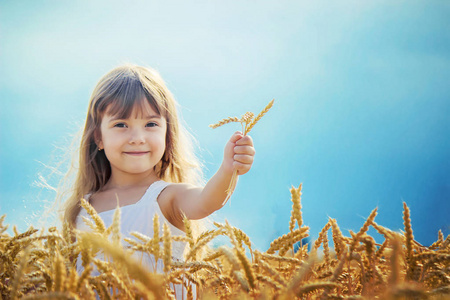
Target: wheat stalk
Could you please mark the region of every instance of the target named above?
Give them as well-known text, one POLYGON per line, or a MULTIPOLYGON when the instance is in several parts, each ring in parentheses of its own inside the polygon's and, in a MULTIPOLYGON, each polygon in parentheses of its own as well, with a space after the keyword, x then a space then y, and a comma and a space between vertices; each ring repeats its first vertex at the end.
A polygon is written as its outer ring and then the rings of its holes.
POLYGON ((172 259, 172 250, 171 235, 169 227, 168 227, 167 223, 163 223, 163 238, 164 254, 163 258, 164 266, 164 273, 168 273, 169 272, 172 259))
POLYGON ((300 297, 305 294, 309 293, 318 289, 329 289, 338 287, 340 286, 336 283, 332 282, 308 282, 306 283, 300 287, 296 294, 297 294, 298 297, 300 297))
POLYGON ((251 130, 262 117, 271 109, 274 103, 274 99, 273 98, 260 113, 250 122, 245 132, 245 135, 249 133, 251 130))
POLYGON ((375 208, 371 213, 363 225, 360 230, 355 236, 352 240, 351 244, 350 245, 350 255, 353 250, 354 250, 358 243, 361 236, 366 232, 367 232, 369 225, 373 223, 375 218, 377 214, 377 208, 375 208))
POLYGON ((18 267, 17 273, 15 275, 12 286, 12 290, 10 295, 11 299, 16 299, 18 291, 20 284, 21 278, 25 270, 27 263, 28 258, 30 254, 30 250, 28 247, 24 252, 19 264, 18 267))
POLYGON ((74 289, 79 290, 84 283, 84 281, 88 279, 93 268, 91 265, 87 265, 89 266, 85 267, 82 273, 79 277, 75 286, 76 288, 74 289))
POLYGON ((332 235, 335 251, 338 258, 340 258, 345 246, 344 247, 344 243, 342 239, 342 233, 335 219, 329 219, 331 220, 332 230, 332 235))
POLYGON ((232 273, 237 281, 240 285, 243 290, 249 293, 250 289, 249 283, 243 275, 241 271, 233 271, 232 273))
POLYGON ((314 244, 313 249, 314 253, 319 248, 322 243, 324 237, 327 233, 332 224, 331 223, 330 219, 327 224, 322 228, 321 232, 320 232, 318 237, 314 244))
POLYGON ((227 247, 226 246, 222 246, 218 248, 218 251, 222 252, 225 257, 226 257, 228 261, 231 265, 232 266, 232 270, 238 270, 239 268, 239 263, 232 251, 227 247))
POLYGON ((441 230, 439 230, 438 233, 438 240, 432 244, 429 248, 433 249, 439 247, 444 241, 444 236, 441 230))
MULTIPOLYGON (((151 239, 150 237, 143 234, 139 232, 132 232, 129 234, 137 238, 143 242, 146 243, 150 241, 151 239)), ((129 242, 128 239, 127 241, 129 242)))
POLYGON ((413 247, 412 244, 414 240, 414 238, 411 224, 410 213, 409 209, 405 202, 403 202, 404 214, 404 218, 403 216, 405 229, 406 246, 407 250, 406 255, 409 260, 412 256, 413 247))
POLYGON ((278 290, 277 291, 282 289, 282 285, 278 283, 278 282, 274 280, 270 277, 262 275, 257 275, 256 278, 259 281, 266 283, 276 290, 278 290))
POLYGON ((240 123, 242 121, 237 117, 229 117, 224 119, 223 119, 220 121, 218 123, 209 125, 209 127, 213 128, 213 129, 232 122, 236 122, 240 123))
POLYGON ((250 288, 254 289, 255 287, 255 276, 252 270, 251 265, 248 259, 245 255, 244 251, 241 249, 236 249, 236 253, 239 260, 240 260, 244 270, 247 280, 249 284, 250 288))
POLYGON ((114 212, 113 219, 113 221, 111 225, 112 237, 112 241, 118 245, 120 245, 121 236, 120 229, 121 210, 120 209, 118 196, 116 194, 117 200, 117 206, 114 212))
POLYGON ((194 245, 190 250, 186 257, 186 261, 191 260, 189 259, 195 258, 197 252, 215 237, 221 234, 221 231, 212 231, 210 235, 206 236, 205 237, 201 239, 199 238, 194 245))
POLYGON ((65 266, 64 265, 63 260, 59 252, 56 252, 56 256, 55 257, 53 270, 54 278, 52 290, 56 292, 61 291, 61 289, 65 280, 66 274, 65 266))
POLYGON ((259 254, 261 257, 262 258, 268 259, 280 262, 286 262, 296 264, 302 263, 300 262, 302 261, 296 258, 283 256, 272 254, 270 254, 266 252, 267 253, 259 253, 259 254))
POLYGON ((401 239, 397 234, 393 234, 390 239, 392 247, 393 250, 390 258, 391 270, 389 278, 389 283, 392 287, 393 286, 397 285, 399 280, 400 280, 400 261, 399 261, 401 254, 401 239))
POLYGON ((188 239, 189 243, 190 249, 192 249, 194 245, 194 238, 192 230, 191 221, 187 218, 185 214, 183 212, 183 221, 185 229, 186 238, 188 239))
POLYGON ((293 238, 300 236, 303 236, 300 238, 307 237, 302 235, 309 231, 309 227, 302 227, 288 233, 280 237, 279 237, 270 243, 270 247, 267 251, 268 254, 272 254, 276 251, 283 247, 286 242, 290 242, 293 238))
POLYGON ((151 241, 151 246, 155 260, 155 270, 157 269, 158 259, 159 261, 160 251, 159 237, 160 229, 158 213, 157 215, 156 212, 153 218, 153 231, 154 229, 153 237, 151 241))
POLYGON ((311 257, 308 261, 304 262, 288 284, 286 288, 286 292, 289 296, 289 294, 295 293, 298 288, 298 287, 303 280, 307 278, 308 274, 311 270, 315 262, 315 257, 311 257))
POLYGON ((322 242, 323 248, 324 258, 326 267, 330 266, 330 254, 328 240, 327 234, 325 234, 324 233, 322 242))
POLYGON ((303 220, 302 222, 301 207, 301 194, 302 184, 300 184, 298 188, 292 187, 290 191, 291 193, 291 200, 293 204, 292 207, 291 219, 289 229, 292 232, 295 226, 295 222, 296 220, 299 228, 302 226, 303 220))
POLYGON ((97 213, 90 203, 88 203, 85 199, 81 199, 80 205, 81 203, 81 205, 86 211, 90 216, 94 222, 96 226, 96 231, 102 234, 106 231, 106 228, 104 223, 100 216, 97 213))
MULTIPOLYGON (((76 294, 68 292, 46 292, 38 295, 30 295, 26 297, 22 298, 22 299, 27 300, 32 300, 30 299, 37 300, 41 299, 45 300, 52 299, 57 299, 62 300, 60 299, 76 300, 80 299, 76 294)), ((95 300, 95 296, 94 294, 94 298, 95 300)))

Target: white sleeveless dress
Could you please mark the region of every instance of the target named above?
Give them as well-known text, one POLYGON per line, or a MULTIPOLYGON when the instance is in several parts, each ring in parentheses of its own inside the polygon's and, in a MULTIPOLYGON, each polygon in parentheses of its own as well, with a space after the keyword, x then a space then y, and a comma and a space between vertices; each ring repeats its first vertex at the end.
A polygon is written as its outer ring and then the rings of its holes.
MULTIPOLYGON (((184 236, 185 233, 168 222, 161 210, 157 201, 159 195, 170 183, 162 181, 156 181, 150 185, 140 200, 134 204, 120 207, 121 213, 121 222, 120 226, 122 238, 127 237, 136 240, 130 233, 133 232, 139 232, 153 238, 153 217, 156 213, 159 217, 160 229, 160 236, 163 236, 163 224, 165 223, 169 226, 172 236, 180 235, 184 236)), ((140 252, 135 252, 133 256, 146 268, 154 272, 163 273, 163 262, 161 258, 156 264, 154 256, 140 252)), ((184 251, 186 246, 186 242, 172 242, 172 259, 176 261, 182 261, 184 251)), ((91 219, 86 210, 82 208, 76 220, 76 229, 84 231, 91 231, 91 228, 83 222, 82 216, 91 219)), ((115 209, 98 213, 107 228, 112 224, 115 209)), ((174 290, 177 299, 182 299, 186 291, 181 285, 175 285, 174 290)), ((81 263, 81 259, 77 259, 77 270, 80 274, 83 269, 81 263)), ((95 270, 93 276, 100 274, 95 270)), ((85 199, 88 200, 89 196, 88 194, 85 199)), ((102 258, 99 254, 98 258, 102 258)))

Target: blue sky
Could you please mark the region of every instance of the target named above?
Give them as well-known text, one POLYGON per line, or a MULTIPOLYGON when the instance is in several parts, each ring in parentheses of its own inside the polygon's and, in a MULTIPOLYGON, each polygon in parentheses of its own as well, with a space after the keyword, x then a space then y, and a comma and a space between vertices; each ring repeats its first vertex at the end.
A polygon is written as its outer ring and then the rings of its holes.
POLYGON ((274 97, 275 106, 255 127, 252 134, 257 152, 253 169, 240 179, 235 193, 227 206, 212 216, 219 221, 226 219, 249 234, 258 249, 266 249, 271 240, 288 231, 291 205, 289 187, 303 183, 303 217, 314 239, 330 217, 336 218, 344 233, 358 230, 373 208, 379 207, 378 223, 395 230, 402 229, 402 201, 410 206, 414 234, 419 243, 428 244, 436 240, 438 229, 449 235, 450 191, 450 18, 450 4, 444 1, 257 1, 196 1, 136 2, 104 1, 56 2, 51 1, 0 1, 0 97, 1 101, 0 188, 0 214, 7 214, 7 222, 25 230, 30 223, 36 225, 45 205, 52 204, 54 193, 35 187, 38 173, 48 176, 49 171, 43 165, 56 166, 68 144, 83 122, 90 93, 100 76, 121 63, 130 62, 154 67, 159 71, 180 104, 184 120, 199 143, 199 154, 204 162, 206 178, 212 176, 220 164, 223 148, 228 138, 239 126, 228 125, 212 131, 208 125, 228 116, 239 116, 248 111, 258 112, 274 97))

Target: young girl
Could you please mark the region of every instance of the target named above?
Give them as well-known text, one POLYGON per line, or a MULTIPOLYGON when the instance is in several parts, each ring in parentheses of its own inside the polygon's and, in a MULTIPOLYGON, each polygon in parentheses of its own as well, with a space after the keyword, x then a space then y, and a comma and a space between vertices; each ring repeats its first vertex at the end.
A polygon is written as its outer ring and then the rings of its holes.
MULTIPOLYGON (((255 152, 251 138, 239 132, 234 133, 225 146, 223 161, 218 171, 203 187, 197 186, 200 172, 191 150, 187 147, 186 136, 177 118, 176 102, 157 72, 151 69, 132 65, 126 65, 114 69, 100 79, 92 94, 80 147, 79 167, 73 193, 69 198, 66 205, 64 219, 77 229, 86 230, 86 226, 80 216, 87 216, 86 211, 80 207, 80 199, 85 198, 98 213, 108 227, 111 223, 114 211, 118 202, 121 209, 121 233, 126 236, 131 232, 137 231, 149 236, 153 235, 153 215, 158 214, 160 223, 167 222, 173 235, 184 234, 183 212, 188 219, 199 220, 221 208, 234 170, 240 175, 247 173, 252 165, 255 152)), ((185 243, 173 243, 173 258, 182 260, 185 243)), ((147 257, 143 263, 150 268, 154 267, 154 261, 147 257)), ((162 266, 157 264, 157 271, 162 271, 162 266)))

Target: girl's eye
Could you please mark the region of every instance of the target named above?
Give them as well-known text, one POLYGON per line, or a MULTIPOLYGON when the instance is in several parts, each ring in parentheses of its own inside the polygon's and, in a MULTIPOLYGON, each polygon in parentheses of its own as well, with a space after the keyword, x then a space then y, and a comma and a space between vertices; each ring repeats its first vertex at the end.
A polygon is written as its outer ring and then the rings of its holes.
POLYGON ((150 122, 146 124, 146 127, 154 127, 158 126, 158 124, 154 122, 150 122))
POLYGON ((118 123, 113 126, 115 127, 124 128, 127 126, 123 123, 118 123))

